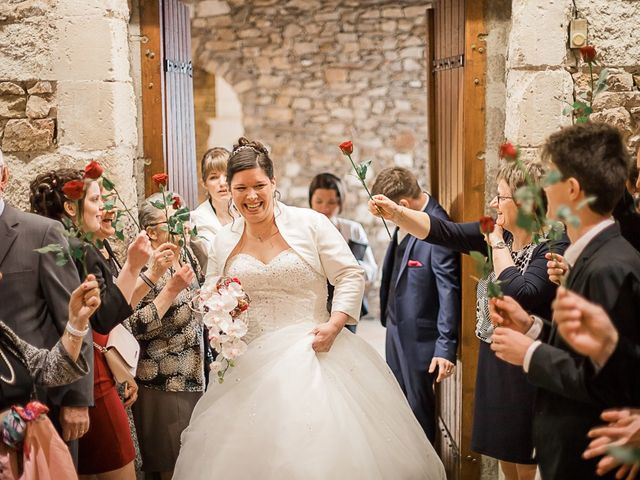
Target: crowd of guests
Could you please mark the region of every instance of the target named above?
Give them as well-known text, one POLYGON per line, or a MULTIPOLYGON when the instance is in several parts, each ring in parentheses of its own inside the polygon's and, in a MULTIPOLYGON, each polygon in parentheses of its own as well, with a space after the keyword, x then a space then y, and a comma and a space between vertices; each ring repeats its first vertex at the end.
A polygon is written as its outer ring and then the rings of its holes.
MULTIPOLYGON (((477 283, 475 333, 479 342, 472 441, 473 451, 498 459, 506 480, 532 480, 539 469, 543 479, 631 478, 639 468, 609 455, 610 444, 640 446, 640 387, 635 374, 640 354, 640 253, 640 217, 633 197, 640 185, 618 130, 604 125, 590 124, 566 128, 548 138, 539 161, 505 162, 497 173, 497 191, 489 206, 496 213, 495 228, 484 234, 478 222, 454 223, 436 199, 422 189, 412 171, 398 167, 384 169, 375 177, 369 211, 396 224, 381 268, 380 319, 386 330, 386 359, 428 439, 436 441, 437 412, 434 385, 454 373, 460 321, 460 254, 476 252, 491 256, 491 272, 477 283), (551 218, 562 219, 561 210, 569 208, 578 221, 567 222, 564 237, 551 240, 544 229, 534 233, 521 225, 517 190, 530 183, 544 187, 543 206, 551 218), (548 170, 559 171, 559 182, 542 182, 548 170), (492 297, 490 284, 499 283, 503 296, 492 297)), ((0 308, 0 410, 26 404, 35 396, 49 407, 49 418, 68 448, 67 464, 73 463, 81 478, 134 479, 141 470, 147 478, 171 479, 180 447, 180 437, 208 383, 209 364, 213 357, 206 329, 191 302, 201 285, 216 234, 238 216, 226 182, 228 150, 214 147, 202 157, 201 171, 207 199, 191 212, 191 224, 198 229, 183 246, 167 229, 175 207, 156 208, 164 194, 153 194, 138 207, 139 232, 128 246, 125 258, 118 258, 109 242, 116 238, 117 208, 104 208, 112 195, 99 179, 87 179, 82 170, 63 168, 40 174, 30 184, 30 213, 21 212, 3 201, 2 193, 10 180, 8 167, 0 157, 0 308), (108 348, 115 335, 129 336, 140 349, 134 376, 119 384, 108 358, 108 348), (85 252, 62 263, 54 252, 36 252, 52 244, 85 252), (72 201, 62 188, 71 181, 84 182, 82 197, 72 201), (77 232, 67 240, 62 227, 77 232)), ((339 177, 326 171, 314 177, 309 185, 309 207, 325 215, 344 238, 365 273, 369 285, 374 285, 379 271, 363 225, 341 217, 347 194, 339 177)), ((327 309, 331 312, 332 286, 328 285, 327 309)), ((368 314, 367 301, 363 300, 361 316, 368 314)), ((0 455, 10 455, 9 449, 0 444, 0 455)), ((15 479, 20 468, 14 458, 15 479)))

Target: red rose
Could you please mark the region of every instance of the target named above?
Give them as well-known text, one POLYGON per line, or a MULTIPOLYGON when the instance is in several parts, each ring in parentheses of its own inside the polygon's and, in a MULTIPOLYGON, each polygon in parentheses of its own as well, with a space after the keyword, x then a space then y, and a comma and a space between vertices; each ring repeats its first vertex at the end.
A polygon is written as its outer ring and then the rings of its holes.
POLYGON ((592 45, 586 45, 580 49, 581 54, 584 61, 588 63, 592 63, 595 61, 597 53, 595 47, 592 45))
POLYGON ((84 194, 85 183, 81 180, 74 180, 67 182, 63 185, 62 190, 65 196, 70 200, 76 201, 83 198, 84 194))
POLYGON ((353 145, 352 141, 345 141, 339 145, 339 147, 344 155, 351 155, 353 151, 353 145))
POLYGON ((480 226, 480 231, 484 234, 489 234, 494 231, 495 224, 494 220, 492 217, 488 216, 484 216, 479 219, 480 226))
POLYGON ((499 152, 499 157, 507 160, 511 160, 515 161, 517 158, 519 153, 518 148, 511 143, 508 142, 501 145, 499 152))
POLYGON ((94 160, 87 164, 84 170, 84 178, 88 179, 95 180, 99 179, 102 175, 104 170, 99 163, 94 160))
POLYGON ((180 197, 176 195, 177 196, 173 196, 172 201, 172 207, 176 210, 177 210, 181 207, 182 203, 181 199, 180 197))
POLYGON ((158 185, 166 186, 168 181, 168 175, 165 173, 159 173, 152 176, 152 180, 158 185))

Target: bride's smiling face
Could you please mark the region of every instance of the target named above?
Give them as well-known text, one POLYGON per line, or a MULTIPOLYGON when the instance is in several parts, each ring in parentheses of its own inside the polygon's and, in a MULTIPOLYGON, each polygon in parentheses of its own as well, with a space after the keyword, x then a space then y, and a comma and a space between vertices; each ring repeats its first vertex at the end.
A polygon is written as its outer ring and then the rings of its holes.
POLYGON ((270 179, 266 174, 262 168, 257 167, 238 172, 233 175, 230 185, 233 203, 248 223, 259 223, 272 217, 274 209, 274 194, 276 186, 275 179, 270 179))

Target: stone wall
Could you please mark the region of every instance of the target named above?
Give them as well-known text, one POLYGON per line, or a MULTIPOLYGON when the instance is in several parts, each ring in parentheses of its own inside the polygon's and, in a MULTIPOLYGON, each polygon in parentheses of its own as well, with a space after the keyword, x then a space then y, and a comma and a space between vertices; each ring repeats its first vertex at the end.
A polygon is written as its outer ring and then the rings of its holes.
POLYGON ((336 145, 346 139, 353 139, 356 160, 373 160, 373 173, 398 161, 417 170, 427 188, 425 52, 427 1, 290 0, 217 1, 194 1, 192 27, 195 65, 221 76, 233 86, 242 104, 245 130, 248 137, 260 139, 270 146, 277 165, 278 187, 286 201, 298 205, 307 205, 308 183, 316 173, 331 171, 345 178, 350 194, 344 215, 364 223, 377 257, 381 261, 388 241, 384 228, 366 212, 365 193, 351 174, 350 167, 336 145))
MULTIPOLYGON (((535 156, 547 136, 561 126, 571 124, 571 115, 563 112, 568 104, 573 102, 575 97, 586 90, 589 80, 587 67, 578 59, 579 52, 568 49, 568 28, 573 12, 571 0, 545 0, 537 2, 514 0, 512 4, 513 10, 506 79, 507 92, 505 138, 522 145, 525 155, 535 156)), ((592 120, 612 123, 627 135, 629 146, 634 149, 639 142, 638 125, 640 118, 640 95, 637 76, 640 71, 640 33, 635 24, 640 13, 640 3, 623 0, 582 0, 577 3, 579 16, 589 21, 589 43, 595 45, 600 55, 600 64, 610 70, 609 91, 596 98, 592 120)))
POLYGON ((4 152, 30 152, 47 151, 53 148, 56 127, 55 82, 43 81, 17 82, 7 81, 0 81, 0 148, 4 152))
POLYGON ((24 209, 28 209, 28 183, 40 172, 65 166, 83 167, 89 159, 96 159, 104 164, 110 176, 119 186, 122 194, 130 205, 135 205, 136 190, 131 181, 137 150, 136 104, 130 70, 129 9, 127 0, 13 0, 0 4, 0 144, 10 169, 11 179, 5 197, 13 204, 24 209))

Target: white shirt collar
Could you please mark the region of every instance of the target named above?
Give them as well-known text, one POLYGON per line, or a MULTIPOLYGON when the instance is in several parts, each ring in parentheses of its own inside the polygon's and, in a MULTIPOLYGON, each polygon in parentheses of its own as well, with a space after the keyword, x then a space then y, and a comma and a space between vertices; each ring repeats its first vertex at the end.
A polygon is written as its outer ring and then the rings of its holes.
POLYGON ((0 197, 0 216, 2 215, 4 211, 5 205, 4 201, 2 197, 0 197))
POLYGON ((603 220, 595 225, 584 234, 577 240, 569 246, 565 252, 565 260, 570 266, 574 266, 577 260, 590 242, 602 231, 615 223, 614 219, 611 216, 610 218, 603 220))

